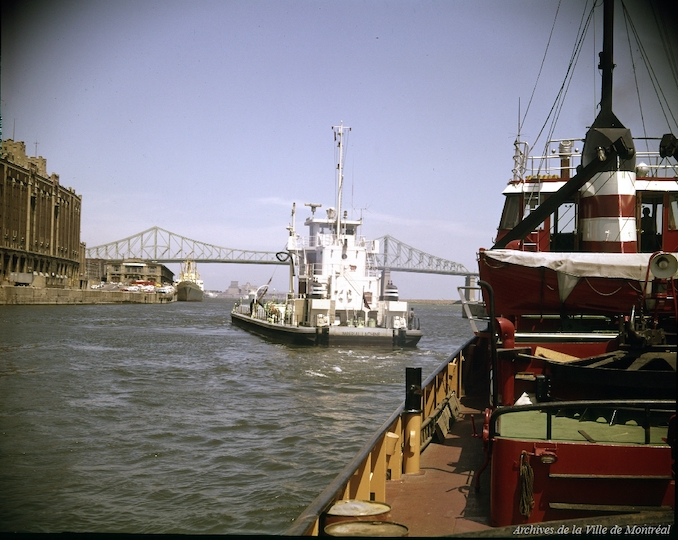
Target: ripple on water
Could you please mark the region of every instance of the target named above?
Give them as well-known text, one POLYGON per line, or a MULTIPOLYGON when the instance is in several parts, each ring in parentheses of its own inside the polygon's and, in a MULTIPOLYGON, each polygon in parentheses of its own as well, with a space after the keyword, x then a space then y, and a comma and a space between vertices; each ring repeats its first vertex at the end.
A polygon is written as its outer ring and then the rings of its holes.
POLYGON ((274 345, 229 325, 230 302, 206 301, 200 304, 180 303, 158 306, 11 306, 0 310, 0 497, 0 530, 56 532, 239 534, 282 534, 300 512, 321 492, 403 400, 405 367, 422 366, 426 375, 472 334, 466 321, 438 307, 416 306, 420 319, 431 327, 416 349, 387 351, 355 348, 305 348, 274 345))

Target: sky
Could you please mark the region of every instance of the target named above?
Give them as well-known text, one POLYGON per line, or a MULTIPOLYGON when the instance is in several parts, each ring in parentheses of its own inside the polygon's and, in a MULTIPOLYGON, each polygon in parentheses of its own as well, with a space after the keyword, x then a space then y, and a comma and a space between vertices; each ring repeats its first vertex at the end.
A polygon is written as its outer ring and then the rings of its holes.
MULTIPOLYGON (((48 170, 82 196, 81 239, 89 248, 127 237, 156 226, 195 240, 236 249, 278 251, 284 248, 292 203, 297 202, 297 226, 309 215, 305 202, 335 205, 334 125, 351 126, 345 162, 344 205, 351 217, 363 217, 362 234, 371 239, 388 234, 422 251, 462 264, 475 273, 477 248, 492 246, 503 203, 502 191, 511 177, 513 144, 517 134, 534 145, 563 83, 583 15, 591 9, 587 0, 341 0, 117 0, 3 1, 1 94, 2 138, 25 141, 28 154, 46 157, 48 170)), ((663 88, 665 103, 673 104, 673 118, 662 110, 637 59, 635 65, 644 106, 641 114, 625 36, 616 41, 614 111, 634 135, 677 133, 678 85, 675 72, 668 69, 657 32, 641 39, 663 88)), ((553 136, 582 138, 595 116, 601 81, 596 67, 602 34, 602 9, 598 9, 572 77, 553 136)), ((285 291, 288 273, 283 266, 202 264, 198 268, 208 290, 224 290, 232 282, 262 284, 273 275, 273 286, 285 291)), ((464 278, 394 272, 401 298, 455 298, 464 278)), ((636 0, 625 2, 640 31, 658 18, 669 38, 675 71, 678 43, 676 2, 636 0)))

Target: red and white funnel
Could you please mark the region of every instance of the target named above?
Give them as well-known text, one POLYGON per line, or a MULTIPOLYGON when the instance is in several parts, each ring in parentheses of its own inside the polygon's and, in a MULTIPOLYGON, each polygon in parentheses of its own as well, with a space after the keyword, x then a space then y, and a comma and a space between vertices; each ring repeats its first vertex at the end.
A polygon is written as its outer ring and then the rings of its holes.
POLYGON ((599 172, 580 189, 580 202, 579 206, 580 214, 581 245, 582 251, 591 252, 637 253, 637 236, 635 212, 636 205, 635 172, 622 170, 599 172))
POLYGON ((582 251, 597 252, 630 253, 637 252, 635 169, 635 150, 630 130, 624 127, 612 111, 612 91, 613 49, 612 36, 614 0, 605 0, 603 49, 600 55, 599 67, 602 71, 601 110, 587 134, 582 154, 582 165, 585 166, 595 160, 604 160, 608 151, 614 146, 617 156, 604 171, 596 174, 580 190, 580 207, 579 223, 582 251))

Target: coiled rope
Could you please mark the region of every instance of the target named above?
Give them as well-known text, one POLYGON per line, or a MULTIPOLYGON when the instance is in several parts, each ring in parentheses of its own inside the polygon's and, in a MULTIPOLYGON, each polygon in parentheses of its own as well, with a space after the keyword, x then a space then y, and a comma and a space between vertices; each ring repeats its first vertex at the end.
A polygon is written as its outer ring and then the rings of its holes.
POLYGON ((529 517, 534 506, 533 490, 534 484, 534 475, 533 470, 529 462, 529 456, 524 450, 521 454, 519 471, 520 493, 519 507, 521 515, 525 517, 529 517))

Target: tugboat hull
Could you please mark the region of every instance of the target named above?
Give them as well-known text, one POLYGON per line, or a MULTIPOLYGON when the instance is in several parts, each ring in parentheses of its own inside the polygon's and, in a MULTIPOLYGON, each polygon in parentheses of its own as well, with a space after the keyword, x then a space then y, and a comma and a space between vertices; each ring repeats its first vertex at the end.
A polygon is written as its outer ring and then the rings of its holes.
POLYGON ((316 344, 317 337, 315 328, 309 327, 286 327, 276 323, 272 323, 265 320, 254 318, 249 315, 232 312, 231 317, 232 324, 252 333, 278 342, 311 346, 316 344))
POLYGON ((278 342, 309 346, 372 346, 395 347, 415 347, 423 335, 421 330, 334 326, 310 327, 286 325, 254 318, 244 314, 232 312, 231 316, 232 324, 250 332, 278 342))

